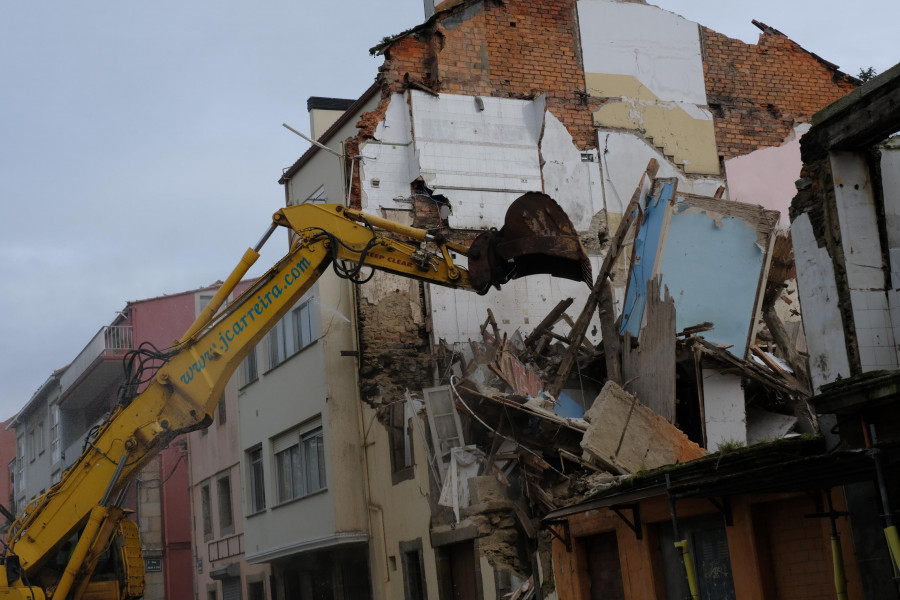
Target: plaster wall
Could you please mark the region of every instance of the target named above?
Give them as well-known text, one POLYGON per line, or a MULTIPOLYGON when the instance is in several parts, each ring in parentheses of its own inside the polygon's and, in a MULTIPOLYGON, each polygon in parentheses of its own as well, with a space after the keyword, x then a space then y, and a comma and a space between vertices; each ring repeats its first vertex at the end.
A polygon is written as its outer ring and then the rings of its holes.
POLYGON ((673 191, 671 183, 666 183, 658 198, 650 197, 642 227, 635 242, 635 264, 631 273, 623 311, 622 332, 628 331, 634 336, 638 335, 643 317, 647 280, 660 273, 663 285, 667 287, 675 302, 677 331, 707 321, 714 323, 714 328, 703 335, 714 343, 730 346, 729 351, 741 358, 745 354, 758 296, 759 285, 769 241, 766 219, 771 216, 761 211, 746 215, 730 210, 735 204, 715 199, 687 198, 678 194, 672 202, 673 191))
POLYGON ((891 280, 888 293, 889 316, 895 342, 900 339, 900 136, 896 136, 881 146, 881 175, 882 193, 884 201, 885 223, 887 232, 888 254, 890 265, 891 280))
POLYGON ((507 207, 519 196, 528 191, 542 191, 540 158, 538 148, 546 103, 543 96, 531 101, 514 99, 443 94, 438 98, 414 90, 411 94, 412 123, 415 133, 415 151, 420 174, 428 187, 450 198, 453 211, 449 218, 450 227, 485 229, 502 223, 507 207))
MULTIPOLYGON (((716 176, 687 176, 668 160, 665 155, 646 140, 633 134, 619 131, 602 131, 598 132, 598 148, 601 167, 601 182, 605 207, 610 215, 621 215, 631 198, 650 160, 655 158, 659 164, 657 178, 678 178, 678 191, 708 196, 713 196, 719 187, 725 185, 724 177, 716 176)), ((611 233, 616 230, 611 221, 611 233)))
POLYGON ((609 129, 627 129, 648 140, 687 173, 719 175, 719 166, 712 115, 706 108, 707 103, 698 25, 675 14, 650 5, 602 0, 582 0, 577 3, 586 89, 589 95, 608 100, 593 113, 594 126, 609 129))
MULTIPOLYGON (((369 497, 368 509, 371 519, 370 561, 372 572, 373 593, 376 600, 404 597, 404 579, 400 543, 421 540, 426 585, 431 595, 437 594, 438 584, 435 554, 428 535, 431 520, 430 495, 431 486, 428 462, 429 450, 412 421, 408 424, 412 429, 414 472, 412 478, 392 484, 389 436, 387 430, 376 421, 376 413, 370 406, 360 403, 360 410, 365 429, 365 456, 369 497)), ((418 419, 422 432, 427 431, 428 425, 423 413, 418 419)))
POLYGON ((799 139, 809 128, 809 124, 802 124, 795 127, 791 134, 782 145, 764 148, 725 161, 725 167, 728 184, 729 199, 762 206, 767 209, 780 211, 781 215, 781 226, 789 227, 788 213, 791 201, 796 193, 795 182, 800 176, 801 164, 799 139))
MULTIPOLYGON (((429 286, 430 306, 434 340, 443 339, 450 343, 463 343, 471 339, 481 339, 480 328, 486 318, 488 307, 492 310, 501 329, 510 333, 517 329, 527 335, 562 299, 582 296, 589 291, 584 283, 542 275, 535 275, 509 282, 499 290, 493 289, 484 296, 437 286, 429 286)), ((588 339, 593 343, 599 342, 599 320, 595 314, 588 328, 588 339)), ((594 256, 591 260, 594 274, 599 270, 600 259, 594 256)))
POLYGON ((834 270, 827 248, 818 246, 808 214, 802 213, 795 218, 791 225, 791 229, 800 298, 808 347, 810 373, 815 393, 825 384, 851 375, 842 321, 838 307, 838 295, 834 270))
POLYGON ((898 368, 898 358, 885 283, 884 265, 871 178, 863 155, 847 152, 832 152, 830 156, 833 175, 835 196, 854 322, 862 369, 866 371, 885 369, 893 370, 898 368))
POLYGON ((386 109, 384 118, 377 124, 373 138, 364 142, 360 149, 360 175, 362 195, 362 209, 378 214, 379 209, 409 209, 411 204, 411 184, 418 176, 412 137, 410 110, 407 94, 393 94, 386 109))
MULTIPOLYGON (((275 465, 272 443, 273 438, 299 424, 321 419, 323 430, 328 432, 330 423, 326 402, 327 396, 324 349, 322 344, 317 341, 273 369, 267 370, 265 343, 256 349, 260 375, 257 381, 245 387, 239 392, 240 428, 241 449, 245 452, 241 460, 246 460, 246 451, 258 445, 262 448, 265 476, 266 511, 251 514, 245 497, 245 548, 249 562, 258 562, 254 557, 278 551, 289 553, 291 548, 316 540, 326 539, 336 531, 335 490, 333 479, 335 465, 330 462, 331 438, 326 434, 325 440, 327 491, 278 506, 274 471, 275 465), (309 514, 317 515, 314 519, 304 518, 309 514)), ((322 279, 300 301, 317 296, 322 279)))
POLYGON ((731 442, 735 442, 745 445, 747 441, 746 428, 745 399, 740 377, 728 374, 721 373, 716 369, 702 369, 707 447, 712 453, 718 451, 720 445, 731 442))

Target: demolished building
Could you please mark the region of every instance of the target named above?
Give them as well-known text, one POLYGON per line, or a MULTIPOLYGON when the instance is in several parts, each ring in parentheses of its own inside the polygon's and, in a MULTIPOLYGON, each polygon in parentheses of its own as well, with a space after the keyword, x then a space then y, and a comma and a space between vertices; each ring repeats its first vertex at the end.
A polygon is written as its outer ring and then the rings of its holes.
MULTIPOLYGON (((282 175, 287 203, 338 201, 380 216, 465 239, 498 222, 516 197, 535 190, 552 196, 572 218, 593 261, 594 287, 547 277, 524 278, 480 298, 378 273, 363 287, 325 276, 302 302, 312 314, 310 341, 290 357, 269 353, 254 380, 240 381, 242 471, 249 486, 262 485, 270 501, 245 507, 247 560, 272 564, 272 597, 311 593, 338 598, 366 592, 377 598, 589 597, 591 580, 613 555, 629 577, 618 580, 626 598, 656 597, 681 586, 676 557, 663 565, 651 549, 664 537, 671 511, 656 469, 691 460, 700 476, 714 474, 719 462, 705 454, 815 429, 789 246, 780 234, 800 166, 799 141, 815 112, 855 88, 856 81, 765 24, 757 45, 736 41, 649 4, 608 0, 440 2, 424 24, 384 41, 372 51, 384 57, 376 83, 317 138, 338 156, 313 147, 282 175), (291 446, 307 453, 324 479, 299 496, 281 496, 274 464, 291 446), (603 503, 599 492, 647 476, 652 495, 603 503), (764 191, 754 181, 766 167, 764 191)), ((704 517, 686 525, 720 559, 723 541, 753 545, 754 528, 725 529, 728 522, 749 523, 759 499, 730 503, 721 494, 678 502, 680 517, 704 517)), ((773 536, 809 508, 792 495, 767 522, 773 536)), ((733 567, 727 577, 734 589, 746 589, 766 570, 757 564, 755 572, 733 567)), ((820 450, 800 440, 788 441, 807 454, 820 450)))

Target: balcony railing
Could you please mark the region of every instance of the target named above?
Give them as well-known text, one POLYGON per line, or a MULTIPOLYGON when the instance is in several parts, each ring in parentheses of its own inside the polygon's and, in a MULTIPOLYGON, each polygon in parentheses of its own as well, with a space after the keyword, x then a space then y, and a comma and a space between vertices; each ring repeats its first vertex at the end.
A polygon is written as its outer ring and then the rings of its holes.
POLYGON ((99 331, 80 353, 61 376, 60 383, 63 393, 80 378, 95 362, 99 358, 106 356, 122 356, 133 347, 132 326, 104 326, 99 331))
POLYGON ((244 553, 243 542, 243 534, 237 534, 229 537, 214 541, 208 543, 208 558, 210 562, 226 558, 244 553))

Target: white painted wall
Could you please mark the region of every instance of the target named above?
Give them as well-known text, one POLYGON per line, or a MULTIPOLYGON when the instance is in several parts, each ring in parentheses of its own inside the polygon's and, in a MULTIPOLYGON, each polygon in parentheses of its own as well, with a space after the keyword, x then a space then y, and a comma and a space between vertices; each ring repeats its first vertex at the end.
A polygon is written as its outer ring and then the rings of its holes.
MULTIPOLYGON (((480 327, 487 317, 487 309, 491 308, 501 330, 510 333, 519 328, 524 337, 562 300, 571 297, 577 299, 569 314, 574 319, 580 310, 579 299, 585 298, 589 291, 584 283, 542 275, 535 275, 509 282, 499 290, 493 289, 484 296, 437 286, 429 286, 434 340, 443 339, 450 343, 465 342, 469 340, 481 340, 480 327)), ((595 343, 599 341, 599 321, 595 313, 588 329, 588 339, 595 343)), ((592 259, 592 268, 596 274, 601 260, 596 257, 592 259)), ((561 333, 566 334, 569 330, 564 323, 560 323, 561 333)))
POLYGON ((826 249, 818 246, 807 214, 801 214, 793 221, 791 228, 800 300, 808 346, 810 373, 815 393, 825 384, 850 375, 850 370, 842 321, 838 308, 838 297, 833 265, 826 249))
POLYGON ((837 209, 857 339, 863 371, 898 368, 898 359, 885 284, 882 253, 874 197, 868 167, 862 154, 833 151, 830 155, 837 209))
POLYGON ((717 369, 702 369, 707 447, 711 452, 716 452, 721 444, 731 442, 746 444, 747 440, 746 429, 746 422, 744 393, 739 376, 720 373, 717 369))
POLYGON ((699 37, 698 25, 678 15, 651 5, 610 0, 579 0, 577 7, 581 33, 581 42, 585 72, 635 76, 658 98, 669 101, 706 105, 705 85, 699 37))
POLYGON ((689 177, 679 170, 666 158, 664 154, 643 139, 633 134, 617 131, 598 131, 598 150, 601 167, 601 182, 605 206, 609 213, 621 214, 630 200, 647 165, 651 159, 656 159, 659 164, 658 178, 678 178, 678 191, 700 195, 713 196, 718 188, 724 185, 724 179, 717 177, 689 177))
POLYGON ((888 295, 889 315, 895 342, 900 340, 900 136, 896 136, 883 145, 881 159, 882 189, 884 204, 891 277, 891 283, 888 295))

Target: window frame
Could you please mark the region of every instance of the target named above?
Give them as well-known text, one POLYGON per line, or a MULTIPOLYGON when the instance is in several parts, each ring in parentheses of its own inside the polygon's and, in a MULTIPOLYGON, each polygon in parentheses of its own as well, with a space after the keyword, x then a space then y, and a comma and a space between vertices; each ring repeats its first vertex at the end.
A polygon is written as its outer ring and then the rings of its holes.
POLYGON ((200 486, 200 493, 201 525, 204 542, 213 539, 213 531, 212 504, 209 482, 207 481, 200 486))
POLYGON ((312 306, 316 299, 314 297, 298 303, 283 317, 279 320, 266 337, 267 343, 268 370, 272 370, 289 359, 298 354, 316 342, 318 338, 318 329, 316 319, 316 314, 312 306))
POLYGON ((265 466, 262 445, 260 444, 246 451, 248 480, 248 507, 250 515, 260 513, 266 511, 265 466))
POLYGON ((255 345, 250 351, 241 364, 241 376, 240 387, 242 388, 258 380, 259 374, 257 351, 257 347, 255 345))
POLYGON ((233 491, 232 491, 230 474, 226 474, 216 478, 216 487, 217 509, 219 529, 219 537, 224 537, 235 532, 235 524, 233 504, 233 491))
POLYGON ((276 507, 326 491, 328 487, 327 471, 325 461, 324 432, 320 419, 308 425, 294 428, 272 439, 272 457, 274 468, 276 507), (315 482, 310 467, 310 460, 314 460, 315 482))

